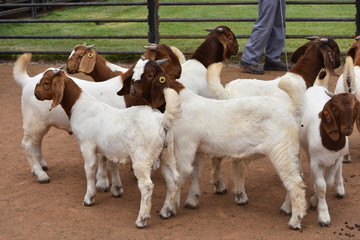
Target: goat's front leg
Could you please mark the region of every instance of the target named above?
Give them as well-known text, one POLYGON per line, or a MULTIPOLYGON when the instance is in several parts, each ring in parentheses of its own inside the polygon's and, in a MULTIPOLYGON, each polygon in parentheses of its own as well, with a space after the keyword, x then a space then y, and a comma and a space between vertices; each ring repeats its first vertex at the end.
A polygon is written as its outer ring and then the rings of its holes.
POLYGON ((87 190, 84 199, 83 204, 86 206, 90 206, 94 204, 95 202, 96 191, 95 178, 96 163, 97 155, 95 151, 95 147, 87 146, 83 146, 83 144, 80 148, 84 159, 84 166, 87 182, 87 190))
POLYGON ((25 131, 24 132, 24 136, 22 142, 22 146, 25 151, 28 162, 31 168, 31 172, 36 176, 39 183, 50 183, 50 179, 48 175, 43 171, 48 169, 46 162, 43 158, 42 151, 41 147, 43 138, 50 128, 43 128, 39 129, 35 132, 31 129, 27 129, 24 126, 25 131))
POLYGON ((146 162, 146 163, 138 161, 134 158, 132 158, 133 162, 133 165, 134 173, 138 181, 138 186, 140 190, 141 194, 140 210, 136 221, 136 226, 140 228, 143 228, 147 226, 147 220, 150 218, 151 200, 154 185, 151 180, 150 175, 151 177, 151 167, 153 162, 149 163, 146 162))
POLYGON ((314 182, 315 193, 311 200, 311 205, 313 209, 314 207, 314 203, 318 202, 317 203, 318 213, 318 222, 321 227, 328 227, 330 224, 330 215, 328 210, 328 206, 326 200, 326 182, 323 175, 323 168, 319 166, 318 167, 317 160, 311 159, 310 162, 310 169, 313 176, 314 182), (318 198, 316 199, 313 198, 318 198))
POLYGON ((193 209, 198 207, 199 203, 200 191, 199 180, 200 174, 206 157, 207 156, 201 153, 196 153, 193 163, 193 170, 190 176, 191 176, 191 182, 188 195, 184 205, 186 208, 190 208, 193 209))
POLYGON ((214 185, 214 193, 219 194, 226 194, 227 192, 227 188, 223 181, 221 169, 222 157, 211 157, 211 184, 214 185))
POLYGON ((340 199, 344 198, 345 194, 344 181, 343 182, 342 169, 342 162, 340 159, 339 163, 340 162, 335 175, 335 179, 334 183, 336 192, 336 197, 340 199))

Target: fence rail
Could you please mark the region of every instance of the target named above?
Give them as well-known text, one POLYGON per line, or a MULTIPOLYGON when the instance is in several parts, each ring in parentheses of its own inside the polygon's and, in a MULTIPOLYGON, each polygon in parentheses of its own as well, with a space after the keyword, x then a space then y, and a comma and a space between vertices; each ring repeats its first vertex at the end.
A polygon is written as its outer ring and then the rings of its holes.
MULTIPOLYGON (((126 19, 38 19, 34 18, 28 19, 0 19, 0 24, 13 23, 55 23, 59 24, 64 23, 82 23, 86 22, 101 23, 116 22, 120 23, 135 22, 147 22, 149 26, 149 30, 148 35, 6 35, 0 36, 0 39, 148 39, 148 42, 159 43, 159 39, 200 39, 205 37, 205 35, 163 35, 159 33, 159 24, 170 22, 255 22, 257 18, 160 18, 158 15, 158 9, 162 6, 219 5, 257 5, 258 1, 217 1, 195 2, 161 2, 158 0, 148 0, 145 2, 64 2, 60 2, 34 3, 37 0, 29 0, 33 3, 10 3, 0 4, 0 10, 11 8, 28 8, 32 9, 32 15, 36 15, 36 8, 66 7, 75 7, 91 6, 95 7, 108 6, 147 6, 148 10, 148 18, 126 19)), ((357 10, 355 17, 341 17, 313 18, 286 18, 286 22, 352 22, 356 23, 356 32, 351 35, 330 35, 326 36, 341 39, 351 39, 360 34, 360 5, 359 1, 351 0, 349 1, 346 0, 342 1, 286 1, 287 5, 293 4, 332 5, 346 5, 350 4, 355 6, 357 10)), ((140 51, 103 51, 102 54, 138 54, 140 51)), ((26 51, 36 54, 67 54, 70 52, 60 51, 26 51)), ((308 37, 313 35, 286 35, 286 39, 298 39, 308 37)), ((0 54, 16 54, 21 53, 24 51, 0 51, 0 54)), ((237 38, 248 38, 250 35, 236 35, 237 38)))

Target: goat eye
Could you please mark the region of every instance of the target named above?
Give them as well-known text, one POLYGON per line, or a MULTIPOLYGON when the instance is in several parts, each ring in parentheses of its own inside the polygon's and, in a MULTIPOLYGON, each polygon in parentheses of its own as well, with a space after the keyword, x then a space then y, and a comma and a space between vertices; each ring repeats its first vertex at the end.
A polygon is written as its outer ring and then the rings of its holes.
POLYGON ((154 76, 154 74, 150 74, 149 73, 148 78, 153 78, 154 76))
POLYGON ((80 59, 84 56, 82 55, 80 55, 79 54, 78 59, 80 59))

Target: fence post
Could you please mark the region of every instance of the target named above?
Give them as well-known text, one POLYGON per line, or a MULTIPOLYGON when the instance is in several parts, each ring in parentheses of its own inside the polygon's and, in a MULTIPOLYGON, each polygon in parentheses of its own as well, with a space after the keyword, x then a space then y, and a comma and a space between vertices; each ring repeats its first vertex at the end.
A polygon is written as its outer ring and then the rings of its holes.
MULTIPOLYGON (((35 11, 37 11, 36 7, 32 7, 31 10, 31 16, 32 18, 36 18, 37 12, 35 11)), ((31 3, 34 3, 32 4, 36 3, 36 0, 31 0, 31 3)))
POLYGON ((159 2, 158 0, 147 0, 148 14, 148 23, 149 27, 148 38, 148 42, 158 44, 159 42, 159 18, 158 14, 159 2))
POLYGON ((358 0, 356 0, 356 36, 359 36, 360 34, 360 1, 358 0))

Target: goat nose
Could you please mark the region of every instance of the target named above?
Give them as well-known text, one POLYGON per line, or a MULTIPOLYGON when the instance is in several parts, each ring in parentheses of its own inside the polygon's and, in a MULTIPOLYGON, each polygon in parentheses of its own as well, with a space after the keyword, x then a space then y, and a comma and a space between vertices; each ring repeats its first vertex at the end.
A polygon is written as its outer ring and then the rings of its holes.
POLYGON ((348 136, 352 134, 353 128, 354 127, 345 127, 344 130, 344 135, 348 136))

